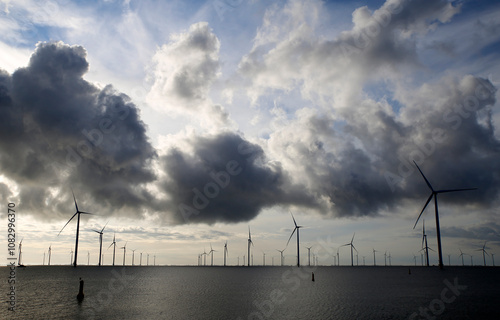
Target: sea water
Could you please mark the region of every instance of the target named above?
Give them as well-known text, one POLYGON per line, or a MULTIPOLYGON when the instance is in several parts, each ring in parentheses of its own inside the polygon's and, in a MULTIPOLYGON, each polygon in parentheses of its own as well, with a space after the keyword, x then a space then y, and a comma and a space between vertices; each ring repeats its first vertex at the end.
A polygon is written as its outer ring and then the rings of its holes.
POLYGON ((140 267, 80 266, 76 268, 68 266, 30 266, 16 269, 15 298, 15 312, 9 311, 10 289, 8 282, 9 268, 0 267, 2 303, 0 314, 1 319, 233 319, 465 319, 500 319, 500 268, 490 267, 447 267, 443 270, 433 267, 211 267, 172 267, 168 266, 140 267), (76 298, 79 287, 79 277, 84 280, 84 299, 80 304, 76 298))

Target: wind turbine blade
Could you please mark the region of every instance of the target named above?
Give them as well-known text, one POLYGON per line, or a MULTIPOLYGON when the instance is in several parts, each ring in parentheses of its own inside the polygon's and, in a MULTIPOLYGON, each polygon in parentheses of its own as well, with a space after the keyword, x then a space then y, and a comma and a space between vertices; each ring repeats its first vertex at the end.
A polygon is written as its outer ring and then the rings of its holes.
POLYGON ((351 242, 352 245, 353 241, 353 240, 355 236, 355 233, 354 232, 351 242))
POLYGON ((436 252, 435 250, 429 247, 427 248, 430 250, 436 252))
POLYGON ((415 228, 421 216, 429 203, 432 199, 433 195, 434 196, 433 192, 429 197, 423 208, 416 221, 414 225, 413 229, 415 228))
POLYGON ((75 206, 77 213, 79 211, 78 208, 75 195, 74 194, 73 190, 71 187, 73 197, 74 199, 75 206))
POLYGON ((479 188, 467 188, 463 189, 457 189, 441 190, 435 192, 437 193, 446 193, 450 192, 467 191, 476 190, 479 188))
POLYGON ((67 226, 72 219, 79 213, 77 211, 68 221, 63 227, 59 233, 58 235, 62 232, 65 227, 66 226, 67 226))
POLYGON ((287 242, 286 248, 288 246, 289 242, 292 237, 294 233, 297 229, 296 227, 291 234, 287 242))
POLYGON ((102 229, 101 232, 102 233, 109 222, 109 220, 102 229))
POLYGON ((298 227, 293 215, 291 211, 290 211, 292 218, 296 228, 298 227))
POLYGON ((431 185, 430 183, 425 176, 421 170, 418 166, 415 161, 413 161, 417 168, 420 172, 426 183, 431 190, 432 191, 434 192, 434 190, 431 185))

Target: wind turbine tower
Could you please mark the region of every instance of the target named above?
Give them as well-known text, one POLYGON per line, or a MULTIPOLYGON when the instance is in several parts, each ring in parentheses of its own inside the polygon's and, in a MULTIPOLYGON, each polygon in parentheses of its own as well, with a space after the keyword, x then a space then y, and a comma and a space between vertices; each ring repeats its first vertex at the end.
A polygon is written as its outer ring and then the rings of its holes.
POLYGON ((99 260, 98 265, 101 266, 102 247, 103 233, 104 230, 107 224, 106 222, 106 224, 100 231, 96 230, 92 230, 95 232, 99 234, 100 249, 99 254, 99 260))
POLYGON ((351 266, 354 266, 353 261, 353 248, 357 253, 357 249, 354 247, 353 242, 353 241, 355 234, 354 232, 351 242, 343 245, 344 246, 350 246, 351 248, 351 266))
POLYGON ((116 245, 116 240, 115 235, 114 233, 113 241, 108 248, 109 249, 112 245, 113 247, 113 260, 112 264, 113 266, 115 265, 115 261, 116 245))
POLYGON ((227 244, 227 240, 224 245, 224 266, 226 266, 226 257, 228 253, 227 244))
POLYGON ((247 255, 248 259, 247 258, 248 265, 246 266, 250 266, 250 256, 251 258, 250 251, 250 245, 254 245, 252 241, 251 236, 250 228, 249 226, 249 230, 248 247, 248 257, 247 255))
POLYGON ((290 241, 290 240, 295 232, 296 230, 297 232, 297 267, 300 267, 300 259, 299 246, 300 248, 299 239, 299 229, 303 227, 302 226, 298 226, 296 222, 292 213, 290 211, 295 227, 290 236, 288 240, 287 245, 287 247, 290 241))
POLYGON ((72 217, 66 223, 61 230, 58 235, 62 232, 66 225, 76 216, 77 216, 77 223, 76 236, 75 249, 75 253, 73 265, 75 268, 77 265, 78 243, 79 237, 80 214, 91 214, 91 213, 80 211, 78 208, 75 196, 73 192, 72 190, 72 192, 73 196, 75 205, 76 211, 72 217))

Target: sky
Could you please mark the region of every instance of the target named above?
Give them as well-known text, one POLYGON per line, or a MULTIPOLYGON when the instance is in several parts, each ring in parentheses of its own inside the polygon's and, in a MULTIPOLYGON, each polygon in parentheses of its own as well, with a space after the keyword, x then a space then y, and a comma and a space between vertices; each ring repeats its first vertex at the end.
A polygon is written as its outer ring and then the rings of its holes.
MULTIPOLYGON (((254 265, 262 265, 264 252, 267 264, 279 264, 279 250, 285 249, 285 265, 296 264, 296 237, 287 242, 294 228, 291 212, 300 226, 301 264, 307 264, 307 245, 323 265, 332 265, 338 250, 341 265, 351 264, 348 244, 353 236, 359 264, 373 265, 373 249, 379 266, 390 253, 392 265, 420 265, 423 221, 430 247, 437 251, 434 205, 431 201, 414 229, 415 223, 431 192, 413 162, 417 163, 435 190, 473 188, 478 190, 439 194, 439 208, 444 263, 461 264, 460 250, 467 254, 465 261, 481 265, 483 244, 490 255, 500 253, 500 146, 498 88, 500 84, 500 4, 496 1, 395 0, 379 1, 271 1, 249 0, 167 1, 102 0, 88 1, 0 1, 0 203, 5 204, 0 216, 6 227, 8 203, 15 203, 17 243, 22 239, 23 264, 42 264, 51 246, 51 264, 70 264, 75 239, 76 219, 65 225, 75 212, 73 191, 80 210, 92 213, 81 215, 78 264, 98 263, 99 230, 105 227, 103 237, 104 264, 111 264, 113 236, 117 240, 116 263, 122 264, 125 245, 127 265, 141 256, 162 265, 197 265, 199 254, 214 249, 214 265, 223 264, 223 244, 228 243, 228 265, 243 264, 250 227, 254 265)), ((430 262, 438 264, 437 253, 430 251, 430 262)), ((1 252, 0 258, 6 261, 7 251, 1 252)))

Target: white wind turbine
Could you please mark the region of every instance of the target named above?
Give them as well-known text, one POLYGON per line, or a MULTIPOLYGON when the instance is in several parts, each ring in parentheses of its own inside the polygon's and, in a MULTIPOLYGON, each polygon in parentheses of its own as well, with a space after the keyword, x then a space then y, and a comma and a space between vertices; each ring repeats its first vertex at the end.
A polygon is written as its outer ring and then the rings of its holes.
POLYGON ((248 246, 248 262, 247 266, 250 266, 250 256, 251 258, 250 251, 250 245, 254 245, 252 240, 251 237, 250 227, 248 227, 249 231, 248 246))
POLYGON ((224 245, 224 266, 226 266, 226 257, 228 253, 227 244, 227 240, 224 245))
POLYGON ((296 222, 292 213, 290 211, 295 227, 290 236, 288 240, 287 245, 287 247, 290 241, 290 240, 295 232, 296 230, 297 232, 297 267, 300 267, 300 259, 299 246, 300 248, 299 239, 299 229, 303 227, 304 226, 298 226, 296 222))
POLYGON ((353 263, 353 248, 357 253, 357 249, 354 247, 353 242, 353 241, 355 234, 354 232, 351 242, 343 245, 344 246, 350 246, 351 248, 351 266, 355 265, 353 263))
POLYGON ((100 249, 99 254, 99 260, 98 265, 101 266, 102 247, 103 233, 104 230, 107 225, 107 222, 104 227, 99 231, 97 230, 92 230, 95 232, 99 234, 100 249))

